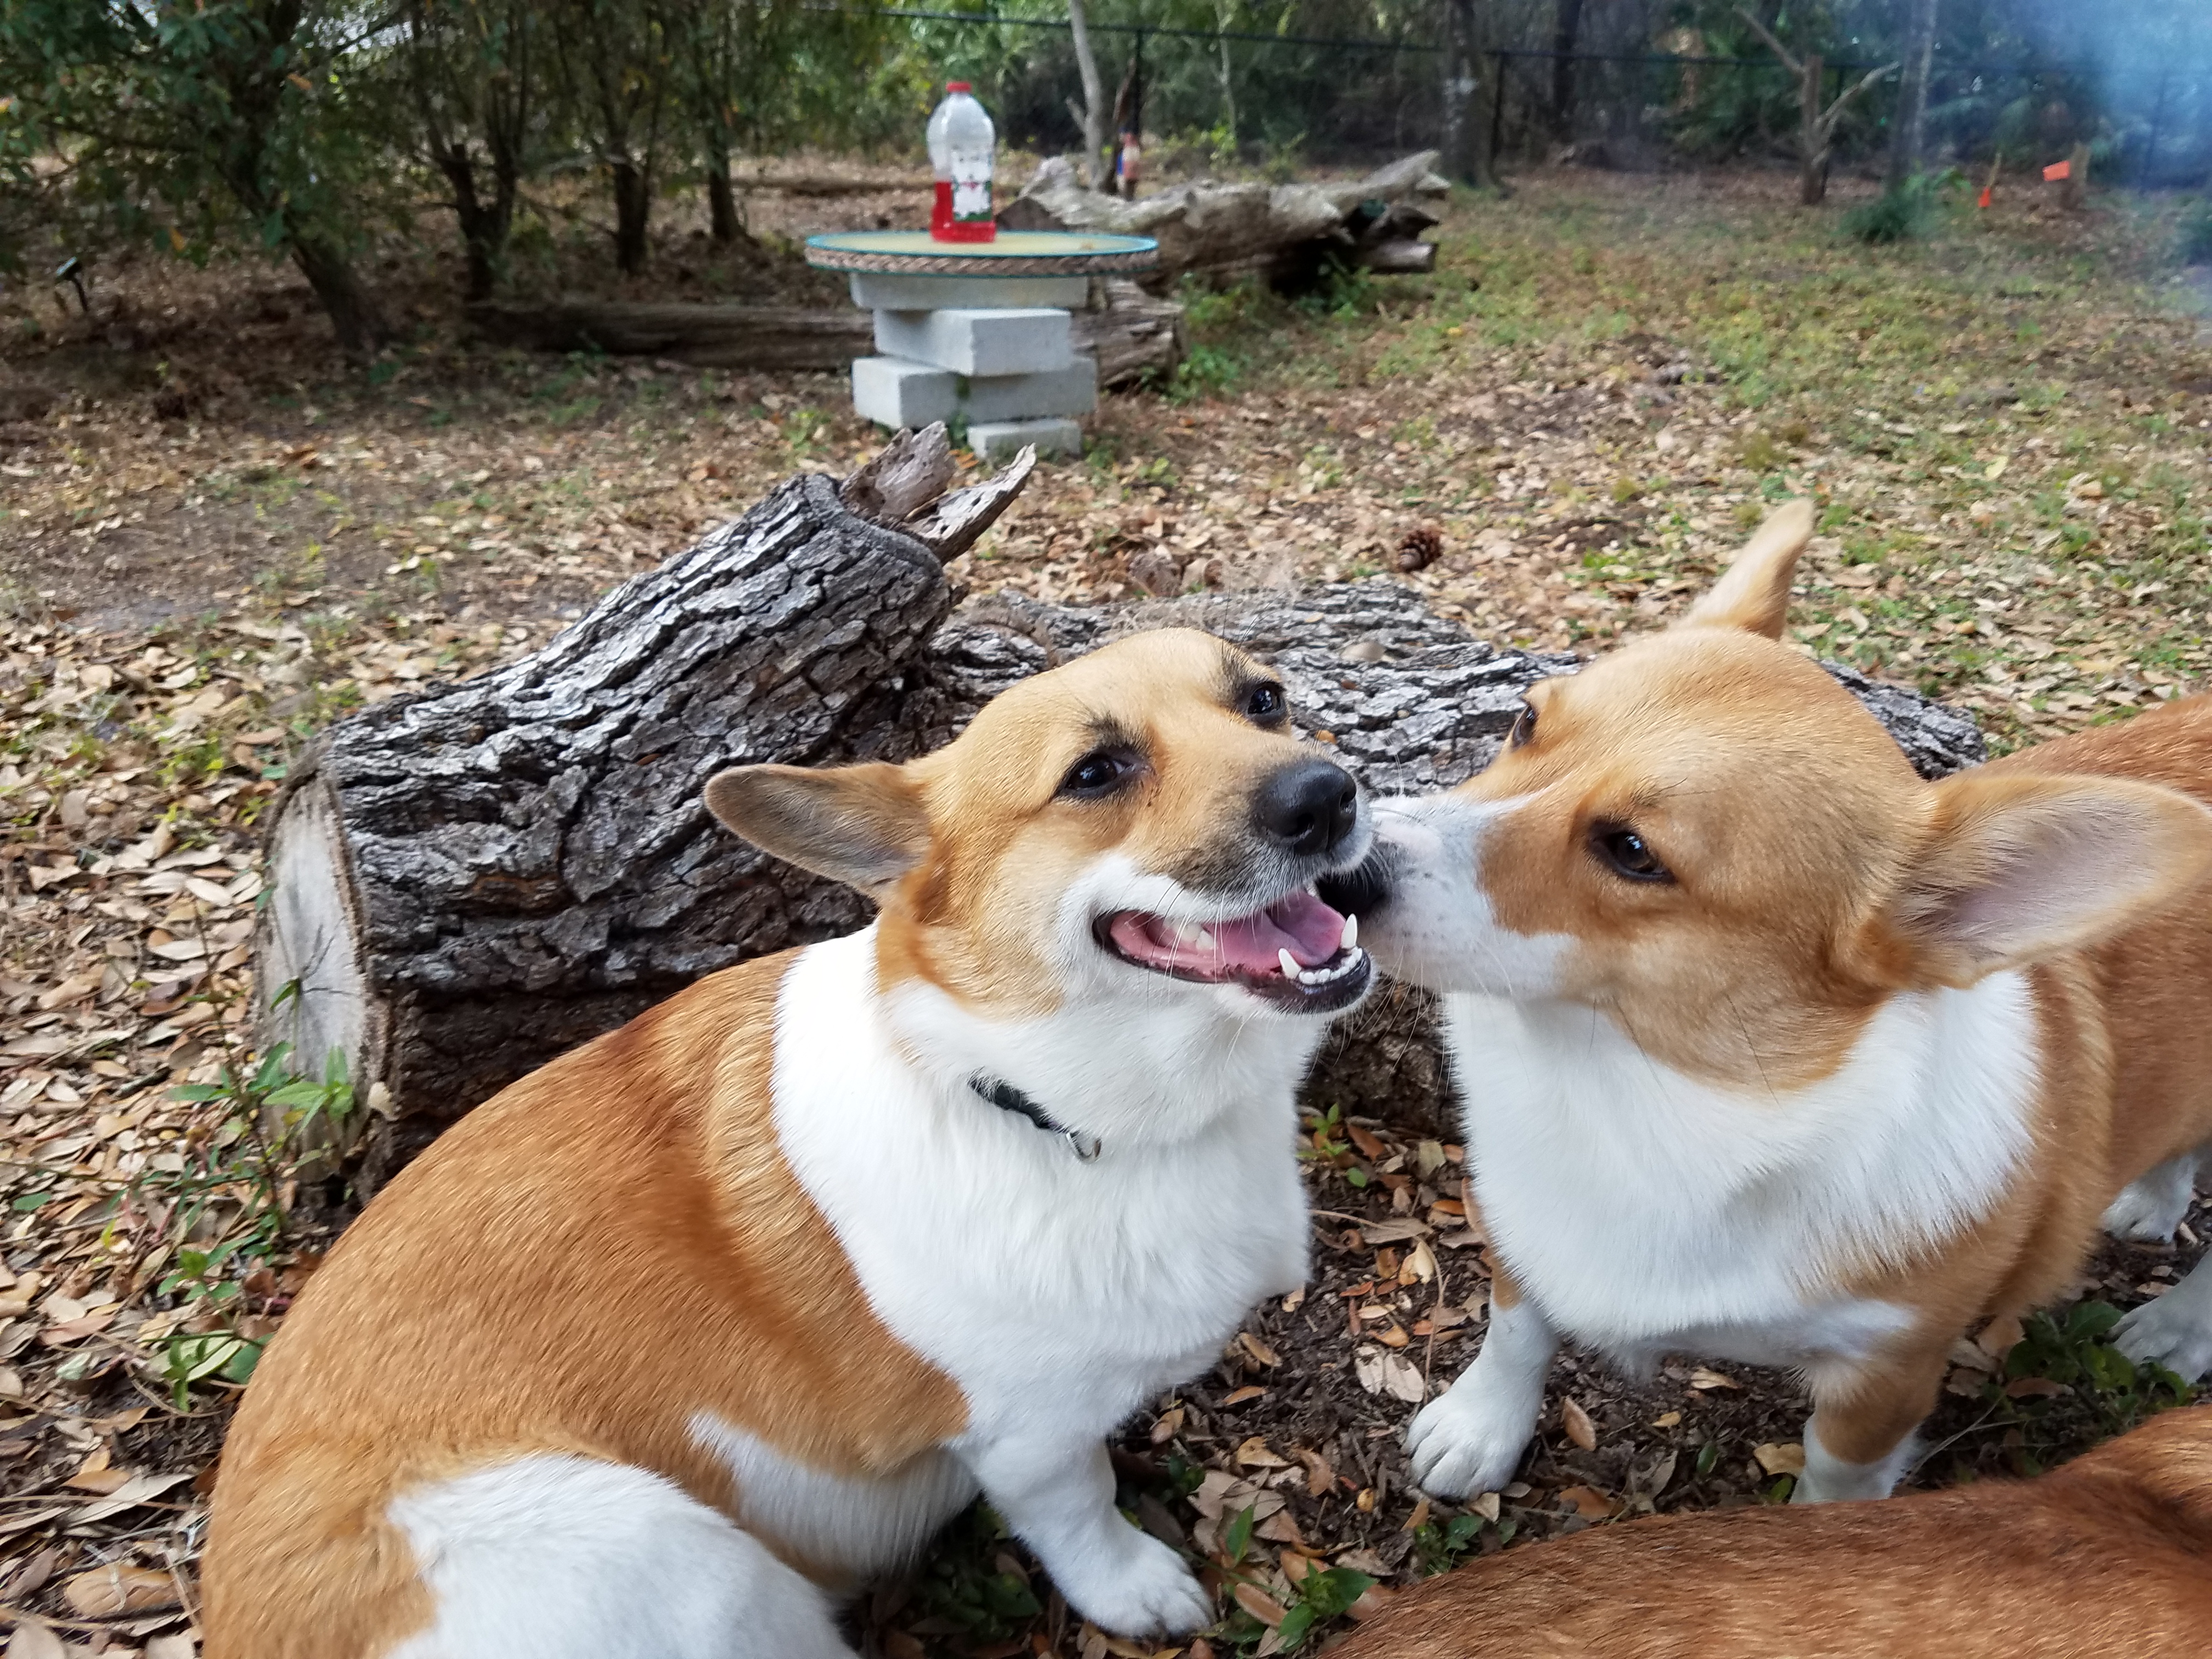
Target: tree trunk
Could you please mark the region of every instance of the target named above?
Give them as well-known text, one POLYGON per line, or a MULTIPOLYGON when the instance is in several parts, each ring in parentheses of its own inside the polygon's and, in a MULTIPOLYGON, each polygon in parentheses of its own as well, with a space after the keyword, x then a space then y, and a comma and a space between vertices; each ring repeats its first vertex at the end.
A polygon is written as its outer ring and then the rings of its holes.
POLYGON ((1801 146, 1802 151, 1801 205, 1820 205, 1825 199, 1829 166, 1829 145, 1822 105, 1825 64, 1822 55, 1810 52, 1804 60, 1801 77, 1801 146))
POLYGON ((1067 0, 1072 37, 1085 100, 1079 114, 1084 134, 1085 149, 1083 176, 1086 186, 1095 189, 1100 187, 1099 169, 1105 146, 1105 124, 1108 113, 1100 76, 1088 33, 1085 0, 1067 0))
MULTIPOLYGON (((841 488, 817 474, 792 479, 742 519, 616 592, 539 653, 476 680, 395 700, 338 722, 302 757, 276 805, 257 964, 264 1043, 289 1041, 300 1066, 317 1070, 334 1046, 374 1114, 363 1176, 373 1186, 465 1109, 564 1048, 610 1029, 695 977, 753 955, 850 930, 866 913, 854 894, 770 860, 715 828, 698 800, 706 777, 732 762, 903 759, 949 742, 988 698, 1020 678, 1127 632, 1171 623, 1209 629, 1271 661, 1292 686, 1297 715, 1378 791, 1431 791, 1469 777, 1495 754, 1531 681, 1575 671, 1576 659, 1496 649, 1429 611, 1418 593, 1388 580, 1092 609, 1052 607, 1010 595, 973 603, 939 626, 954 597, 938 562, 977 536, 1020 483, 1021 468, 913 517, 952 473, 939 428, 841 488)), ((1388 991, 1332 1037, 1308 1097, 1443 1132, 1449 1127, 1449 1086, 1421 996, 1388 991)), ((1931 775, 1982 757, 1971 719, 1834 666, 1931 775)))
POLYGON ((648 249, 647 234, 650 209, 650 182, 645 171, 631 158, 623 155, 611 162, 611 172, 617 215, 616 250, 617 267, 626 274, 635 275, 644 270, 648 249))
POLYGON ((463 240, 466 264, 465 298, 471 302, 489 299, 495 287, 497 249, 494 240, 493 211, 483 204, 477 192, 474 164, 465 143, 456 142, 435 153, 435 160, 452 189, 457 222, 463 240))
POLYGON ((1443 70, 1443 128, 1440 138, 1442 163, 1448 179, 1480 185, 1487 183, 1491 172, 1481 157, 1482 112, 1476 99, 1480 82, 1475 61, 1476 42, 1473 0, 1445 0, 1443 43, 1440 56, 1443 70))
POLYGON ((1923 169, 1925 115, 1940 0, 1911 0, 1895 126, 1887 177, 1889 187, 1895 188, 1923 169))
POLYGON ((738 209, 732 179, 731 160, 726 138, 720 130, 710 128, 708 137, 707 179, 710 211, 710 234, 714 243, 727 247, 748 238, 738 209))
POLYGON ((1583 0, 1555 0, 1553 71, 1549 116, 1554 137, 1561 142, 1571 142, 1575 136, 1574 125, 1575 65, 1573 57, 1578 35, 1583 0))
POLYGON ((362 362, 372 356, 389 337, 387 325, 372 296, 360 282, 349 259, 335 246, 317 237, 295 234, 292 242, 293 258, 330 318, 339 345, 348 356, 362 362))

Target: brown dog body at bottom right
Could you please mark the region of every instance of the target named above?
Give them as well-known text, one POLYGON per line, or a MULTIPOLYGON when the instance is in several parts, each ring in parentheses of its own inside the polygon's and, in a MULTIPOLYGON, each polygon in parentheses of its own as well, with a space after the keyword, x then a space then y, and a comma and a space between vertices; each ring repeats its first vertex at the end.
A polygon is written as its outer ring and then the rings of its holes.
POLYGON ((1764 1506, 1638 1520, 1480 1559, 1420 1585, 1329 1652, 1332 1659, 1528 1659, 1572 1655, 1641 1659, 2173 1659, 2212 1654, 2212 1405, 2172 1411, 2035 1480, 1989 1481, 1885 1500, 1805 1506, 1764 1506))

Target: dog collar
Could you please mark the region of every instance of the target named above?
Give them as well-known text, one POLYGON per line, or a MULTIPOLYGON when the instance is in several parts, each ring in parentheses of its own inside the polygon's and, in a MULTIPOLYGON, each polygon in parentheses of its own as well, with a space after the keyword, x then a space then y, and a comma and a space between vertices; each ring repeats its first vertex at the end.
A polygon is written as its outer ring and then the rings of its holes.
POLYGON ((976 1074, 969 1079, 969 1088, 980 1097, 1003 1110, 1022 1116, 1041 1129, 1063 1137, 1079 1160, 1085 1162, 1095 1160, 1103 1150, 1103 1143, 1097 1137, 1086 1135, 1056 1121, 1030 1096, 1003 1079, 976 1074))

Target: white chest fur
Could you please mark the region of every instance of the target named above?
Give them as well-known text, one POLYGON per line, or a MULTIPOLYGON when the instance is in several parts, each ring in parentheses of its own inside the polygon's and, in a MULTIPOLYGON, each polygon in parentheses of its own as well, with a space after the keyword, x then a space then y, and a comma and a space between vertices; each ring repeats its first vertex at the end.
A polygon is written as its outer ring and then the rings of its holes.
POLYGON ((1293 1150, 1292 1089, 1321 1029, 1272 1024, 1221 1035, 1221 1064, 1197 1034, 1221 1023, 1209 998, 1187 998, 1176 1012, 1071 1008, 1049 1018, 1073 1030, 982 1025, 934 991, 907 989, 894 1015, 875 994, 873 930, 808 949, 790 970, 779 1002, 775 1119, 783 1151, 843 1245, 873 1308, 892 1332, 953 1377, 969 1400, 971 1438, 1004 1437, 1048 1414, 1079 1436, 1103 1436, 1159 1388, 1205 1369, 1256 1301, 1304 1282, 1309 1224, 1293 1150), (1103 1152, 1085 1163, 1060 1138, 978 1097, 965 1081, 974 1070, 993 1070, 1026 1088, 1058 1120, 1103 1133, 1103 1152), (1086 1068, 1041 1077, 1034 1056, 1074 1052, 1086 1068), (1182 1121, 1159 1115, 1177 1109, 1153 1072, 1182 1077, 1182 1121), (1152 1121, 1126 1109, 1130 1098, 1156 1099, 1152 1121))
POLYGON ((1588 1006, 1462 995, 1445 999, 1446 1030, 1465 1104, 1470 1168, 1486 1224, 1525 1291, 1557 1329, 1638 1366, 1670 1351, 1771 1364, 1861 1356, 1904 1321, 1904 1310, 1844 1296, 1833 1280, 1850 1267, 1896 1261, 1984 1213, 2029 1145, 2038 1037, 2030 990, 2021 975, 2002 973, 1967 991, 1893 998, 1871 1021, 1838 1072, 1806 1089, 1764 1094, 1732 1091, 1696 1081, 1659 1064, 1588 1006))

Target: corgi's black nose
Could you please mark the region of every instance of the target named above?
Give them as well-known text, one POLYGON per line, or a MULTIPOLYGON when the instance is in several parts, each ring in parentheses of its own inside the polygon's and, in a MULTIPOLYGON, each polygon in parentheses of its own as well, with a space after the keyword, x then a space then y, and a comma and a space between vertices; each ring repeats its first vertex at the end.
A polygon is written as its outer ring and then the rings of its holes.
POLYGON ((1257 828, 1268 841, 1301 857, 1322 854, 1338 846, 1355 828, 1358 813, 1358 787, 1352 777, 1340 768, 1322 759, 1309 759, 1289 765, 1269 777, 1260 791, 1256 806, 1257 828))

